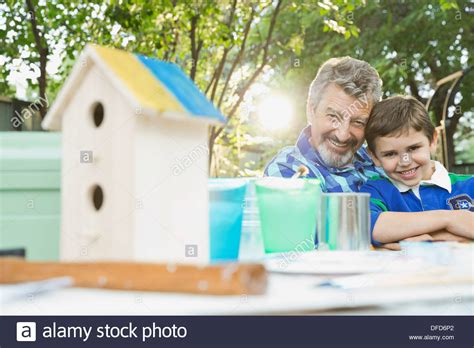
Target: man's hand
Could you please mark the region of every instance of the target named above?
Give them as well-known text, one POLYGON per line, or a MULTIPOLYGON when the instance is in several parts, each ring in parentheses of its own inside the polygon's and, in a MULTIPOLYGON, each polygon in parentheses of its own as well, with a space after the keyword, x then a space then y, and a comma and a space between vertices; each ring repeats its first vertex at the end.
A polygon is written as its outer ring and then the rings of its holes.
POLYGON ((470 239, 474 239, 474 213, 467 210, 455 210, 451 211, 445 211, 449 214, 447 216, 448 218, 446 228, 447 231, 453 234, 470 239))

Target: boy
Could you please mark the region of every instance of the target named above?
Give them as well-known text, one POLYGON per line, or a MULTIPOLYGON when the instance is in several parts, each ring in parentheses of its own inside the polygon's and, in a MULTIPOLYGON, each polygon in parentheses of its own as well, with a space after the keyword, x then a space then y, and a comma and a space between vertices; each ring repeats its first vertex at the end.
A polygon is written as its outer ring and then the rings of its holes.
POLYGON ((438 162, 430 160, 430 153, 435 149, 437 134, 423 105, 413 97, 395 96, 384 100, 376 104, 371 112, 365 131, 369 152, 376 165, 383 167, 388 178, 376 177, 371 179, 360 189, 371 194, 371 218, 372 242, 376 245, 404 240, 432 240, 434 236, 447 235, 446 232, 459 236, 459 240, 474 239, 474 180, 472 176, 448 173, 444 167, 438 162))

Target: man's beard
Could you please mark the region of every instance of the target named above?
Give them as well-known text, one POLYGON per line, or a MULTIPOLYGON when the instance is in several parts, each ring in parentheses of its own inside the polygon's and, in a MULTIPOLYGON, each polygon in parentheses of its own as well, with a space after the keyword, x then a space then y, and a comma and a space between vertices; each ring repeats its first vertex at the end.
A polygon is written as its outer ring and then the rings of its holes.
POLYGON ((345 154, 339 154, 332 151, 328 148, 326 142, 326 138, 317 148, 318 151, 322 159, 328 166, 338 168, 342 168, 351 162, 355 152, 352 151, 356 145, 351 143, 351 147, 345 154))

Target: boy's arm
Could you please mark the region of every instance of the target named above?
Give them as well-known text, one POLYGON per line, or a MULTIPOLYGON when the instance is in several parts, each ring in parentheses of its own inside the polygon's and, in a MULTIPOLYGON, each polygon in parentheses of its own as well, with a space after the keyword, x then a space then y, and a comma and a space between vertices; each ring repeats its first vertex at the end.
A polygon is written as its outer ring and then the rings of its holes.
POLYGON ((382 241, 375 237, 374 232, 374 228, 378 220, 380 215, 388 210, 386 201, 383 196, 378 190, 374 183, 369 180, 367 183, 362 186, 360 192, 370 193, 370 222, 371 242, 374 246, 378 247, 382 245, 382 241))
MULTIPOLYGON (((446 241, 459 242, 464 243, 473 241, 471 239, 467 238, 456 235, 446 231, 437 231, 437 232, 426 234, 419 235, 415 237, 411 237, 401 241, 410 241, 414 242, 427 241, 446 241)), ((401 250, 400 244, 397 242, 393 242, 391 243, 387 243, 382 245, 383 248, 391 250, 401 250)))
POLYGON ((474 239, 474 214, 466 210, 430 210, 432 211, 414 212, 384 212, 379 215, 377 220, 373 229, 373 238, 382 243, 397 241, 425 234, 431 234, 435 240, 448 240, 443 238, 443 236, 447 237, 449 232, 456 236, 449 236, 454 240, 474 239), (445 234, 440 234, 441 230, 445 234))
POLYGON ((371 224, 371 236, 372 244, 376 246, 387 243, 396 242, 406 239, 443 230, 461 236, 472 239, 474 218, 474 214, 471 213, 466 216, 466 212, 442 210, 418 212, 400 212, 388 211, 390 208, 385 197, 391 197, 393 192, 386 186, 378 180, 369 181, 361 188, 361 192, 366 192, 371 195, 370 202, 371 224))
POLYGON ((431 210, 433 211, 413 212, 393 212, 385 211, 380 214, 373 228, 373 238, 379 242, 384 243, 397 242, 401 240, 414 237, 425 234, 433 233, 441 230, 445 230, 447 226, 447 220, 445 214, 448 211, 438 210, 431 210))
POLYGON ((453 234, 449 232, 445 231, 438 231, 436 232, 428 234, 432 237, 433 241, 446 241, 467 242, 471 242, 473 238, 468 238, 460 236, 456 234, 453 234))

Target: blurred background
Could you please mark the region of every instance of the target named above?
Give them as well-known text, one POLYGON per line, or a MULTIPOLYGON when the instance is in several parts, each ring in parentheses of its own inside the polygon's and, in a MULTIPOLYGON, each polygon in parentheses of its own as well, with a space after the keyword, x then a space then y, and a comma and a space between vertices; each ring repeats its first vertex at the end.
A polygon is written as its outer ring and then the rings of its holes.
MULTIPOLYGON (((403 93, 412 95, 429 107, 430 114, 442 134, 438 156, 452 172, 474 173, 474 142, 473 73, 469 74, 474 44, 474 4, 469 1, 435 0, 429 1, 375 1, 341 0, 303 1, 277 0, 273 1, 227 0, 216 1, 142 0, 79 1, 37 0, 15 1, 8 0, 0 5, 0 131, 18 132, 40 131, 40 123, 81 51, 88 42, 119 48, 178 64, 228 118, 226 127, 211 127, 209 135, 210 176, 224 177, 261 175, 266 162, 282 147, 293 144, 306 121, 305 108, 307 90, 319 67, 328 58, 347 55, 368 61, 378 70, 383 81, 385 96, 403 93)), ((53 150, 60 144, 59 140, 39 140, 32 137, 29 146, 53 150)), ((15 140, 9 139, 2 142, 5 148, 15 140)))

